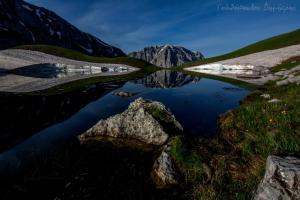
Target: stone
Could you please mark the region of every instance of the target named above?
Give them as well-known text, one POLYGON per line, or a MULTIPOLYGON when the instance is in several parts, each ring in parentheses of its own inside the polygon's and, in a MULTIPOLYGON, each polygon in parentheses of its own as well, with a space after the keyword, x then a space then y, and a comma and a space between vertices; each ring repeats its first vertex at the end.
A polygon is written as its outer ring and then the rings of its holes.
POLYGON ((178 175, 175 169, 172 158, 171 159, 170 152, 169 153, 170 148, 167 144, 161 153, 154 163, 153 168, 151 174, 152 179, 158 189, 163 189, 172 187, 178 184, 178 175))
POLYGON ((81 135, 77 137, 81 143, 86 141, 93 140, 100 140, 104 137, 108 137, 117 139, 130 141, 135 140, 139 142, 143 143, 147 145, 152 145, 161 146, 165 144, 170 136, 164 131, 169 130, 181 132, 183 130, 181 125, 175 118, 173 114, 169 111, 167 109, 162 103, 154 101, 149 101, 139 98, 130 104, 127 110, 120 114, 111 117, 105 120, 100 120, 97 124, 81 135))
POLYGON ((277 103, 282 101, 280 100, 275 98, 270 100, 269 99, 268 103, 277 103))
POLYGON ((271 95, 269 94, 264 94, 260 95, 262 98, 266 99, 270 99, 271 97, 271 95))
POLYGON ((139 93, 134 92, 136 93, 132 92, 125 92, 119 91, 121 92, 114 92, 113 95, 126 98, 127 97, 131 97, 136 95, 139 93))
POLYGON ((253 200, 279 200, 300 199, 300 159, 295 157, 280 157, 272 155, 267 158, 266 171, 263 179, 259 185, 254 195, 253 200))

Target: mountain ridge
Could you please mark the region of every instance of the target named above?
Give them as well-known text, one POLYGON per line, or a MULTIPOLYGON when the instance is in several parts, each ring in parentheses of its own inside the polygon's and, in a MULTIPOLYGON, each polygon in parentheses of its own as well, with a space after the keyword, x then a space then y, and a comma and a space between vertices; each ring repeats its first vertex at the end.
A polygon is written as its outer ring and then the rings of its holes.
POLYGON ((114 57, 126 55, 123 51, 104 42, 98 38, 88 33, 82 31, 52 11, 45 8, 36 6, 21 0, 0 0, 0 49, 4 49, 20 45, 45 44, 58 46, 82 52, 89 55, 98 56, 114 57))

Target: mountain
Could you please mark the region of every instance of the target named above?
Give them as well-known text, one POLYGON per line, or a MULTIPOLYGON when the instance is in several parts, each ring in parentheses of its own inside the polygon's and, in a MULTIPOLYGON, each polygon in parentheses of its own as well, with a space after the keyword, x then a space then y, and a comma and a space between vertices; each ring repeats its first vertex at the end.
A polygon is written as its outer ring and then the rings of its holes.
POLYGON ((200 81, 201 78, 197 76, 188 75, 183 73, 178 72, 169 70, 162 70, 151 74, 141 79, 133 81, 133 82, 138 84, 142 84, 146 87, 155 88, 168 88, 181 87, 191 82, 196 82, 200 81))
POLYGON ((89 55, 110 57, 125 56, 125 54, 119 49, 107 44, 99 39, 87 33, 83 32, 53 12, 44 8, 38 7, 21 0, 0 0, 0 49, 8 48, 20 45, 31 44, 44 44, 58 46, 79 51, 89 55))
POLYGON ((159 66, 168 68, 173 67, 179 66, 185 63, 198 60, 203 60, 204 56, 199 52, 193 52, 183 47, 171 45, 164 45, 162 46, 146 47, 141 51, 129 53, 128 56, 144 60, 152 64, 159 66))

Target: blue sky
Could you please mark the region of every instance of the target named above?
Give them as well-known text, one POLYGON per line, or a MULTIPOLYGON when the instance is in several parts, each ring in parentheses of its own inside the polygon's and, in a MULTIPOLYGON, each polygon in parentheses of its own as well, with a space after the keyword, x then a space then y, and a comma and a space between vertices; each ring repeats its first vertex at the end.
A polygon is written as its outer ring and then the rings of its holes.
POLYGON ((27 2, 50 9, 58 14, 82 30, 90 33, 98 37, 104 41, 120 48, 126 52, 143 49, 146 46, 166 44, 171 44, 180 45, 195 51, 200 51, 207 57, 223 54, 268 37, 300 28, 300 0, 271 0, 267 1, 253 0, 177 0, 26 0, 27 2))

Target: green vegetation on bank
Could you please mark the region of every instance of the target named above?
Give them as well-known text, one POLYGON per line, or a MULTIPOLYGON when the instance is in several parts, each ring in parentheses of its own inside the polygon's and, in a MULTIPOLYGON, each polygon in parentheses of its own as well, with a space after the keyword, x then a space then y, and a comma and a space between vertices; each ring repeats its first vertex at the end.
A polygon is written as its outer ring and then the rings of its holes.
POLYGON ((300 89, 298 85, 292 84, 278 87, 273 83, 269 83, 253 93, 242 102, 240 107, 221 116, 219 122, 219 133, 214 139, 188 139, 178 138, 173 142, 172 155, 179 168, 183 174, 186 181, 181 185, 188 191, 186 195, 193 199, 250 199, 252 193, 256 188, 264 173, 266 159, 268 155, 272 154, 279 155, 299 155, 300 151, 300 89), (274 98, 279 99, 279 102, 273 103, 267 102, 274 98), (272 97, 269 99, 263 98, 261 94, 268 94, 272 97))
POLYGON ((292 68, 297 66, 300 65, 300 56, 295 56, 297 57, 293 57, 286 60, 281 63, 282 64, 277 65, 271 69, 273 73, 283 70, 287 70, 292 69, 292 68))
POLYGON ((276 49, 285 47, 293 45, 300 44, 300 29, 297 29, 297 30, 287 33, 266 39, 237 50, 230 53, 219 56, 209 58, 199 61, 191 62, 183 65, 182 67, 184 68, 198 65, 210 63, 219 61, 238 57, 254 53, 263 51, 276 49))
POLYGON ((136 59, 129 57, 116 57, 112 58, 106 57, 96 57, 87 55, 80 52, 60 47, 48 45, 25 45, 21 46, 13 47, 16 49, 23 49, 28 50, 37 51, 57 56, 76 60, 89 62, 100 63, 105 63, 122 64, 126 64, 135 67, 141 68, 149 66, 149 63, 146 62, 141 60, 136 59))

